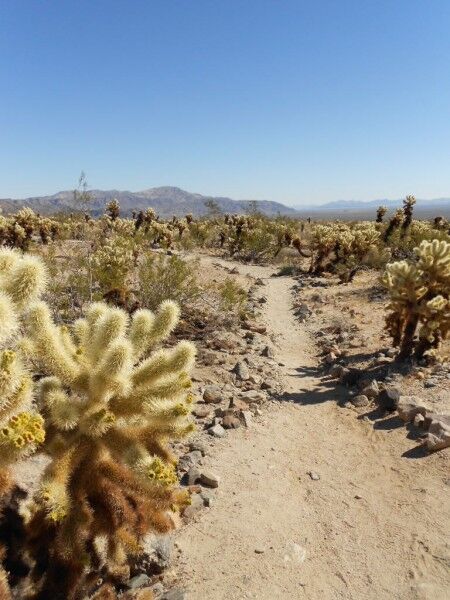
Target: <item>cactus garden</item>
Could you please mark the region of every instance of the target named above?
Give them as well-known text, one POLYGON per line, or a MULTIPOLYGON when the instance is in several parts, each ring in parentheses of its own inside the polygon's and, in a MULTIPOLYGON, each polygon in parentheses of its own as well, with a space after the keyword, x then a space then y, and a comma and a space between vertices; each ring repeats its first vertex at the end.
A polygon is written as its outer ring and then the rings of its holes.
MULTIPOLYGON (((327 465, 345 440, 355 447, 335 470, 335 479, 355 488, 354 498, 370 502, 371 475, 383 486, 378 459, 401 471, 403 481, 440 482, 446 471, 450 441, 450 226, 444 217, 427 220, 414 218, 415 199, 410 195, 396 212, 380 206, 369 221, 270 218, 258 212, 162 218, 151 208, 124 216, 116 198, 106 202, 103 215, 95 217, 84 211, 41 217, 28 207, 0 217, 0 363, 2 394, 0 405, 0 489, 2 508, 0 527, 0 599, 48 600, 206 598, 203 576, 211 582, 211 598, 220 598, 220 581, 211 565, 211 556, 222 553, 220 539, 207 531, 246 537, 236 545, 248 570, 253 566, 249 552, 289 570, 289 578, 300 579, 292 570, 302 563, 309 542, 275 535, 271 546, 268 525, 275 509, 269 500, 284 485, 294 499, 305 490, 315 498, 314 483, 332 475, 327 465), (427 462, 422 475, 408 466, 413 457, 427 462), (319 421, 335 428, 339 438, 317 428, 319 421), (262 529, 253 531, 256 515, 261 515, 262 529), (364 474, 357 465, 361 456, 368 466, 364 474), (252 513, 257 497, 264 504, 252 513), (298 445, 302 458, 290 455, 298 445), (269 473, 273 462, 281 473, 269 473), (295 437, 282 437, 291 427, 295 437), (229 503, 236 493, 239 504, 229 503), (242 493, 252 495, 244 504, 242 493)), ((444 528, 444 517, 435 522, 439 493, 430 496, 426 516, 418 503, 414 517, 421 520, 420 536, 431 527, 444 528)), ((317 520, 323 519, 332 495, 329 490, 316 499, 317 520)), ((293 500, 288 500, 279 531, 292 529, 293 500)), ((436 565, 434 578, 439 590, 445 585, 446 571, 436 565)), ((291 597, 289 590, 269 586, 271 597, 291 597)), ((349 507, 359 531, 367 531, 368 524, 349 507)), ((410 540, 399 534, 394 545, 399 553, 410 540)), ((411 511, 400 509, 401 519, 409 521, 411 511)), ((412 560, 419 560, 420 548, 412 547, 412 560)), ((389 525, 386 519, 376 526, 381 530, 389 525)), ((305 527, 313 539, 318 531, 305 527)))

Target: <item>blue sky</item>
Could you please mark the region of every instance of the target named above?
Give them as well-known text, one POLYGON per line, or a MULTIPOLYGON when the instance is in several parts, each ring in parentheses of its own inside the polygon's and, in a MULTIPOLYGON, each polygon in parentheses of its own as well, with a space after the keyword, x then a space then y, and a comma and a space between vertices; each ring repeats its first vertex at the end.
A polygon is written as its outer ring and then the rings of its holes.
POLYGON ((138 190, 161 185, 175 185, 194 192, 240 198, 274 199, 294 206, 338 199, 396 198, 411 193, 424 198, 450 196, 450 0, 329 0, 0 0, 0 197, 24 197, 73 188, 82 169, 86 171, 90 187, 138 190))

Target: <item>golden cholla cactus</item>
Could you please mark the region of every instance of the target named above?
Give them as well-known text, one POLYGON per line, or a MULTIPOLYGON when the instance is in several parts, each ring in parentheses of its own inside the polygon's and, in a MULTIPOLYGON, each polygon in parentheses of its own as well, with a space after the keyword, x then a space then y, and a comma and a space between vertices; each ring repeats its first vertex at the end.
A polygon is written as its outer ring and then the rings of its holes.
POLYGON ((106 213, 113 222, 120 217, 120 205, 117 199, 113 199, 106 204, 106 213))
POLYGON ((115 236, 107 241, 104 245, 100 246, 93 254, 91 258, 91 266, 95 281, 99 283, 102 293, 106 294, 112 290, 125 290, 128 277, 133 264, 133 254, 128 240, 120 236, 115 236))
POLYGON ((43 449, 52 460, 44 475, 37 503, 39 508, 30 524, 30 530, 38 532, 31 544, 31 553, 42 564, 42 556, 47 557, 48 567, 44 588, 50 597, 58 597, 55 591, 56 579, 61 597, 71 598, 73 586, 79 587, 85 575, 96 568, 95 543, 99 537, 106 537, 109 570, 127 575, 127 556, 139 552, 139 540, 149 530, 164 532, 173 526, 172 510, 187 502, 186 494, 177 487, 174 458, 168 444, 194 430, 189 411, 193 400, 189 372, 194 362, 195 350, 191 342, 181 342, 172 349, 156 349, 156 345, 168 337, 178 321, 179 309, 172 301, 162 303, 156 314, 144 309, 136 311, 131 319, 123 310, 100 303, 91 304, 84 319, 76 320, 71 331, 55 324, 45 303, 37 302, 30 306, 27 319, 27 331, 31 341, 29 353, 47 375, 40 383, 39 402, 45 419, 47 440, 43 449), (60 570, 66 577, 57 577, 60 570))
MULTIPOLYGON (((30 256, 22 257, 18 252, 1 248, 0 253, 0 500, 12 485, 10 465, 34 452, 38 446, 44 442, 45 434, 42 417, 33 410, 33 384, 32 377, 25 366, 20 347, 19 338, 21 320, 30 303, 38 299, 44 289, 46 276, 44 266, 37 258, 30 256)), ((0 566, 0 597, 6 599, 10 598, 7 574, 0 566)), ((0 547, 0 554, 2 558, 4 549, 0 547)))
POLYGON ((34 451, 39 444, 43 442, 44 434, 41 417, 32 411, 32 379, 24 364, 19 344, 13 342, 14 336, 17 341, 21 320, 30 303, 39 298, 45 287, 46 276, 44 266, 38 258, 31 256, 22 257, 15 250, 1 249, 0 254, 0 455, 0 469, 6 469, 10 463, 34 451))
POLYGON ((400 347, 399 358, 406 358, 414 352, 419 358, 426 353, 434 355, 448 334, 450 326, 450 242, 435 240, 431 242, 423 241, 415 250, 416 260, 395 262, 387 266, 383 281, 390 294, 389 312, 386 318, 386 328, 392 336, 394 345, 400 347), (416 330, 420 324, 419 339, 415 340, 416 330))

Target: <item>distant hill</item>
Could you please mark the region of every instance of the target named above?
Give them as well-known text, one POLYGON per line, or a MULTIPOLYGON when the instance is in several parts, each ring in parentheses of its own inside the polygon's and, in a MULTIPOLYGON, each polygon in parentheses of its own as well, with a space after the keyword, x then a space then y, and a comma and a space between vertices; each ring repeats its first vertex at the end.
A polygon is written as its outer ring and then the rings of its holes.
MULTIPOLYGON (((295 207, 301 218, 310 217, 317 220, 335 219, 348 220, 356 220, 371 219, 375 217, 377 207, 381 205, 388 207, 387 217, 403 205, 403 199, 378 199, 369 201, 351 200, 338 200, 319 205, 301 206, 295 207)), ((425 219, 430 219, 439 216, 450 217, 450 198, 426 199, 418 199, 414 209, 414 214, 416 218, 425 219)))
MULTIPOLYGON (((209 211, 206 203, 213 201, 222 213, 248 213, 255 209, 268 216, 284 215, 291 216, 297 216, 297 211, 278 202, 262 200, 253 201, 247 200, 235 200, 225 197, 212 197, 188 192, 176 187, 159 187, 136 192, 113 190, 90 190, 93 200, 91 204, 91 213, 96 216, 102 214, 108 201, 115 198, 120 202, 122 216, 129 216, 134 211, 144 210, 151 207, 162 217, 183 216, 188 213, 198 216, 206 215, 209 211)), ((59 212, 69 212, 74 210, 73 191, 62 191, 50 196, 31 197, 22 200, 8 199, 0 199, 0 206, 5 214, 14 212, 24 206, 29 207, 41 214, 49 214, 59 212)))

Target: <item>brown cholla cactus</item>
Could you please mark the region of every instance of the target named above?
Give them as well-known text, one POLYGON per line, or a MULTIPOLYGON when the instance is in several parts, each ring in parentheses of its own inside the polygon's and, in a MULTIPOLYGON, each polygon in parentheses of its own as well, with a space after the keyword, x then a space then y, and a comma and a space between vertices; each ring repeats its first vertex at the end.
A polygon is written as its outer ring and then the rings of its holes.
POLYGON ((376 218, 376 222, 378 223, 382 223, 383 221, 384 215, 385 215, 387 211, 387 207, 385 206, 379 206, 377 210, 376 218))
POLYGON ((113 222, 120 217, 120 205, 117 199, 114 199, 107 203, 106 208, 106 213, 113 222))
POLYGON ((389 222, 388 227, 387 227, 382 240, 386 243, 390 240, 389 239, 395 230, 399 228, 403 221, 404 214, 402 209, 398 209, 394 215, 389 222))
POLYGON ((409 194, 403 202, 403 214, 404 218, 401 226, 402 230, 402 236, 405 237, 406 233, 412 222, 413 212, 414 206, 416 202, 415 197, 409 194))
POLYGON ((45 572, 42 588, 49 597, 73 599, 99 565, 95 542, 100 536, 107 539, 106 566, 114 577, 125 578, 128 574, 127 560, 130 555, 140 553, 140 538, 148 531, 164 532, 175 526, 171 511, 187 502, 186 494, 178 489, 173 456, 168 446, 169 441, 184 436, 194 428, 189 418, 191 399, 189 374, 196 351, 189 342, 181 342, 172 350, 153 350, 156 344, 167 337, 177 323, 179 312, 177 305, 167 300, 156 314, 146 310, 136 310, 131 320, 124 311, 98 303, 91 305, 84 319, 75 322, 72 331, 53 324, 47 304, 40 302, 30 306, 27 322, 30 339, 29 355, 47 375, 40 383, 39 400, 46 423, 46 443, 43 450, 51 459, 36 499, 37 509, 30 523, 30 551, 36 562, 35 573, 45 572))
POLYGON ((426 355, 436 356, 442 342, 447 336, 450 329, 450 243, 436 240, 430 242, 424 241, 415 250, 416 260, 395 262, 387 266, 383 281, 389 292, 391 298, 386 319, 386 327, 393 339, 394 345, 400 347, 399 358, 406 358, 414 354, 419 358, 426 355), (415 333, 420 326, 417 339, 415 333))

